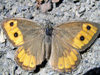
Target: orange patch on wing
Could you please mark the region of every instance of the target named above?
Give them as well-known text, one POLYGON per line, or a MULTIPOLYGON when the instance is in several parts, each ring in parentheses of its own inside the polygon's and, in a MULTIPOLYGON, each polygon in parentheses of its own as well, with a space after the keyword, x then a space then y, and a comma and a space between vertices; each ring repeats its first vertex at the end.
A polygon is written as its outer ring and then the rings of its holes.
POLYGON ((25 53, 25 49, 24 51, 23 47, 20 47, 18 50, 18 55, 17 56, 19 60, 19 62, 23 62, 24 60, 24 58, 26 54, 25 53))
POLYGON ((64 57, 64 61, 65 69, 70 69, 71 67, 70 60, 69 62, 68 57, 64 57))
POLYGON ((60 69, 64 69, 64 57, 63 56, 59 58, 58 61, 58 68, 60 69))
POLYGON ((31 56, 33 55, 27 53, 26 51, 25 53, 25 49, 22 47, 21 46, 18 50, 17 58, 19 59, 17 59, 18 63, 22 63, 21 66, 24 67, 25 67, 25 69, 29 70, 36 67, 36 61, 35 56, 31 56))
POLYGON ((84 24, 83 25, 83 30, 85 31, 92 36, 97 32, 97 28, 94 26, 90 24, 86 23, 84 24), (90 30, 87 29, 87 26, 90 26, 90 30))
POLYGON ((24 44, 23 37, 23 36, 20 30, 17 26, 17 21, 15 20, 11 20, 5 23, 4 24, 5 31, 6 31, 8 36, 10 40, 14 42, 14 44, 18 46, 19 45, 20 45, 24 44), (18 35, 16 38, 14 35, 16 32, 18 35), (13 25, 11 27, 10 24, 12 21, 13 25))
POLYGON ((34 56, 31 56, 30 65, 30 67, 35 67, 36 65, 36 60, 34 56))
MULTIPOLYGON (((69 63, 71 62, 75 64, 74 62, 78 61, 78 55, 79 53, 75 50, 71 50, 68 54, 67 50, 63 51, 65 52, 65 57, 67 57, 70 62, 69 63)), ((72 64, 71 63, 71 65, 72 65, 72 64)))
POLYGON ((75 61, 79 60, 78 59, 74 52, 73 53, 71 50, 70 55, 73 59, 75 61))
POLYGON ((75 50, 72 51, 68 53, 68 50, 65 50, 63 53, 64 56, 60 57, 58 60, 58 69, 63 70, 65 70, 67 72, 71 71, 71 69, 74 69, 77 64, 76 63, 78 60, 79 62, 78 58, 77 54, 78 56, 78 52, 75 50))
POLYGON ((17 21, 13 20, 9 20, 9 21, 4 23, 4 27, 6 31, 9 31, 14 28, 17 27, 17 21), (10 26, 10 24, 12 21, 14 25, 12 26, 10 26))
POLYGON ((72 43, 73 47, 74 47, 78 49, 80 49, 85 45, 89 43, 89 42, 97 31, 97 28, 90 24, 83 24, 82 30, 83 28, 83 30, 79 32, 75 38, 73 40, 73 45, 72 43), (84 40, 80 40, 81 35, 82 36, 84 37, 84 40))
POLYGON ((76 36, 73 40, 73 42, 72 46, 78 49, 81 49, 82 45, 83 46, 85 45, 80 41, 79 37, 81 36, 80 35, 76 36))
POLYGON ((73 60, 72 56, 69 55, 67 56, 69 60, 71 65, 75 65, 75 61, 73 60))
POLYGON ((24 58, 23 65, 23 66, 27 66, 30 67, 30 55, 26 54, 24 58))

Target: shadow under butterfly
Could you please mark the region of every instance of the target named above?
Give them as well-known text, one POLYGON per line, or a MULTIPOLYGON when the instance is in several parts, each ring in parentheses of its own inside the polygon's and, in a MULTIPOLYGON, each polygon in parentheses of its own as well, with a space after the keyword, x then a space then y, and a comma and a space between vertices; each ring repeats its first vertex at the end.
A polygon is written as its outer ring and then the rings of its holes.
POLYGON ((100 67, 96 68, 94 68, 86 72, 84 75, 100 75, 100 67))

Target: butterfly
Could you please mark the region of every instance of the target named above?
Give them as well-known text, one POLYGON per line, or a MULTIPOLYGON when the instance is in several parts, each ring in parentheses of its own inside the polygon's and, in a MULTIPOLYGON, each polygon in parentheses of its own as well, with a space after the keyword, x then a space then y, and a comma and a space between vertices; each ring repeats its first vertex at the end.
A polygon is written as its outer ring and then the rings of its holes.
POLYGON ((6 20, 2 22, 2 27, 6 35, 9 40, 13 45, 13 46, 18 48, 16 52, 15 53, 15 60, 19 66, 23 68, 25 70, 35 70, 36 66, 41 64, 44 60, 45 59, 47 59, 48 62, 53 69, 60 72, 70 72, 77 68, 81 60, 80 52, 84 51, 85 50, 91 45, 99 34, 100 32, 100 27, 98 23, 82 21, 77 21, 65 23, 59 25, 55 25, 53 26, 48 24, 44 26, 45 25, 40 25, 35 22, 32 21, 27 19, 21 18, 13 18, 9 19, 6 19, 6 20))

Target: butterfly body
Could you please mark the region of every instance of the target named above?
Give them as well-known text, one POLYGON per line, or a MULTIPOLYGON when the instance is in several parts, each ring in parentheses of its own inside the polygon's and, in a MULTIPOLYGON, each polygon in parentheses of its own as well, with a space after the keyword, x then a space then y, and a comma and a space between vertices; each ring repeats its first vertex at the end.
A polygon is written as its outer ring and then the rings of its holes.
POLYGON ((15 59, 19 66, 20 65, 23 69, 28 70, 33 70, 37 67, 36 66, 41 64, 42 63, 44 59, 48 59, 49 64, 51 65, 53 69, 62 72, 70 72, 74 69, 76 68, 80 61, 80 56, 79 52, 83 51, 91 45, 99 34, 100 32, 100 27, 97 23, 87 22, 80 21, 78 22, 74 22, 64 23, 60 25, 54 26, 49 25, 43 26, 44 25, 39 25, 36 23, 32 21, 25 19, 17 18, 13 18, 7 20, 2 23, 2 27, 8 38, 15 47, 18 47, 18 49, 15 54, 15 59))
POLYGON ((45 31, 47 36, 52 36, 53 29, 51 25, 48 25, 46 29, 46 31, 45 31))

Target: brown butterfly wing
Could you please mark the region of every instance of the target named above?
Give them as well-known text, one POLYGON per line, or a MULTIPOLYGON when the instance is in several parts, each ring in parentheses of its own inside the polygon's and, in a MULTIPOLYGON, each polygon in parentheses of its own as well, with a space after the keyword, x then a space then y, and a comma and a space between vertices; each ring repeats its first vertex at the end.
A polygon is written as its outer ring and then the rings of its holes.
POLYGON ((68 46, 70 45, 66 44, 67 40, 66 43, 64 39, 60 39, 62 38, 58 36, 54 36, 56 37, 53 37, 52 42, 52 48, 50 60, 50 64, 54 69, 59 71, 62 72, 69 72, 73 69, 79 64, 80 60, 80 56, 77 50, 73 48, 71 47, 73 46, 68 46))
POLYGON ((94 23, 86 22, 69 22, 71 23, 67 23, 59 25, 55 27, 54 28, 52 38, 52 46, 50 61, 49 61, 51 66, 56 70, 58 70, 62 72, 69 72, 71 71, 79 64, 80 60, 80 56, 78 52, 79 51, 83 51, 92 44, 94 40, 95 40, 99 33, 99 28, 100 28, 98 24, 94 23))
POLYGON ((60 36, 65 37, 63 38, 67 40, 67 44, 68 43, 80 51, 83 51, 84 50, 91 45, 98 35, 100 31, 99 28, 100 28, 99 24, 91 22, 68 22, 70 23, 65 23, 55 27, 54 30, 55 28, 54 34, 55 32, 58 36, 58 32, 60 36))
POLYGON ((18 49, 15 54, 15 59, 18 64, 24 69, 27 70, 31 70, 35 69, 36 65, 37 65, 41 64, 44 59, 44 32, 42 28, 34 22, 30 21, 31 20, 21 19, 16 18, 14 19, 9 19, 3 22, 2 26, 4 30, 5 31, 8 38, 13 44, 16 47, 18 47, 18 49))

